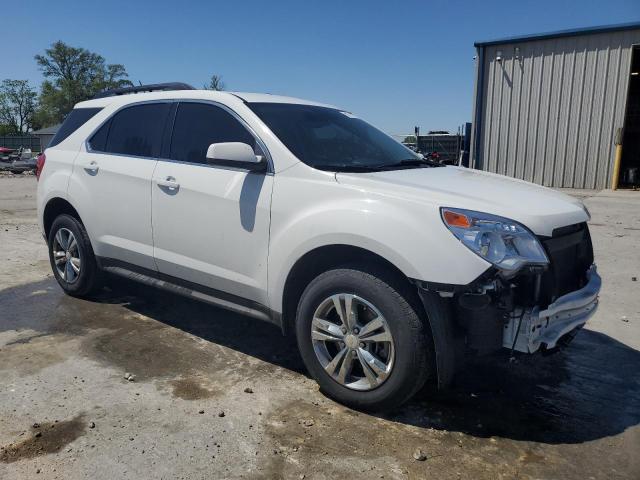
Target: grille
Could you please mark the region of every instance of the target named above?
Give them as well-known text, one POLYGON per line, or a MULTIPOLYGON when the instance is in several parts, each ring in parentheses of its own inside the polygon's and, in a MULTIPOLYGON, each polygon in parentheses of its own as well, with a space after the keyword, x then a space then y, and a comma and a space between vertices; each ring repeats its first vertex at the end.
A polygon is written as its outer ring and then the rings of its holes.
POLYGON ((593 252, 590 234, 586 222, 555 229, 552 233, 552 237, 544 237, 540 238, 550 261, 549 269, 542 275, 541 290, 541 303, 549 304, 561 296, 584 287, 587 281, 586 274, 593 261, 593 252))

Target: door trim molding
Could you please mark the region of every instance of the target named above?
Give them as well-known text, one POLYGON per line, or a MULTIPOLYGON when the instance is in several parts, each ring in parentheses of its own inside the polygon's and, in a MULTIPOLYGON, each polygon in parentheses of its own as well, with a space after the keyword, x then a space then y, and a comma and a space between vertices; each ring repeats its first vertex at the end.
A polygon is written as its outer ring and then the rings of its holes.
POLYGON ((244 315, 250 316, 282 327, 281 316, 264 305, 235 295, 198 284, 156 271, 148 269, 119 260, 107 257, 97 257, 100 268, 106 272, 157 288, 200 301, 244 315))

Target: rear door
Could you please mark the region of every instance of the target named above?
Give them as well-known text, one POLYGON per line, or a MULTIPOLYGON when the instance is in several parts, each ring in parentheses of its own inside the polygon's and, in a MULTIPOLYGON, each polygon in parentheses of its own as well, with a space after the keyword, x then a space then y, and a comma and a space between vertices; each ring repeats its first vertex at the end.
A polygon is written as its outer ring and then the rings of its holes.
POLYGON ((254 173, 241 169, 207 164, 205 156, 210 143, 241 142, 249 144, 257 154, 264 155, 264 151, 256 137, 236 115, 221 105, 196 102, 181 102, 178 106, 173 125, 173 134, 165 158, 159 161, 154 174, 152 190, 154 253, 159 272, 266 305, 267 263, 270 219, 270 207, 273 176, 267 173, 254 173))
POLYGON ((151 228, 151 181, 154 169, 162 148, 163 133, 172 103, 153 102, 127 106, 116 113, 94 133, 87 143, 86 151, 81 152, 75 163, 69 187, 69 195, 79 207, 81 216, 91 238, 96 255, 105 259, 112 259, 156 270, 153 254, 153 242, 151 228))

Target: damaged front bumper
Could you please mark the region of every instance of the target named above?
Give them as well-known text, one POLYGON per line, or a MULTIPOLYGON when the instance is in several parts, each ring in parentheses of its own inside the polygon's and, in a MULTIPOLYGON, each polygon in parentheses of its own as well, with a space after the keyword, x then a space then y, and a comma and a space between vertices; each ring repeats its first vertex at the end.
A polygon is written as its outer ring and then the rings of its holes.
POLYGON ((541 349, 553 349, 563 337, 582 327, 595 312, 598 304, 598 296, 601 286, 601 277, 597 274, 596 266, 592 265, 587 273, 587 284, 579 290, 571 292, 558 298, 544 310, 540 310, 537 306, 532 308, 515 310, 504 327, 503 336, 503 347, 526 353, 533 353, 541 349))

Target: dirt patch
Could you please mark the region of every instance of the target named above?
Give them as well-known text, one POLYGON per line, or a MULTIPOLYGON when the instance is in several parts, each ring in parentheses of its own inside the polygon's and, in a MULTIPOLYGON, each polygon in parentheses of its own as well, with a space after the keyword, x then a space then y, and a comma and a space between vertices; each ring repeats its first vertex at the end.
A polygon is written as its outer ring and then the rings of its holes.
POLYGON ((296 478, 301 475, 314 479, 314 472, 322 472, 324 478, 422 478, 428 471, 437 472, 442 466, 441 455, 451 449, 457 448, 457 441, 448 435, 426 429, 420 429, 349 410, 332 402, 321 403, 315 402, 294 401, 273 412, 267 419, 265 431, 272 439, 276 449, 269 459, 268 466, 259 478, 296 478), (428 466, 413 459, 412 454, 416 447, 422 448, 430 458, 428 466), (359 471, 354 471, 354 465, 359 465, 359 471))
POLYGON ((31 436, 24 440, 14 444, 10 444, 6 446, 0 447, 0 462, 5 463, 11 463, 20 460, 58 452, 64 447, 77 439, 84 434, 85 427, 84 416, 81 414, 69 420, 58 422, 52 422, 39 424, 35 424, 31 429, 31 436))
POLYGON ((520 456, 519 461, 525 464, 534 463, 542 463, 545 461, 545 457, 542 455, 540 455, 531 451, 528 451, 524 453, 524 454, 520 456))
MULTIPOLYGON (((526 478, 546 475, 558 466, 556 454, 546 458, 533 451, 535 445, 528 442, 512 443, 496 437, 482 438, 403 422, 393 415, 381 417, 353 411, 331 402, 308 402, 297 400, 284 405, 270 414, 265 423, 265 431, 275 448, 274 453, 265 459, 265 468, 254 478, 297 478, 304 474, 306 478, 340 478, 361 479, 380 478, 395 479, 450 478, 474 478, 479 479, 512 478, 522 474, 526 478), (426 454, 426 461, 417 461, 413 455, 417 448, 426 454)), ((426 424, 441 420, 430 416, 438 414, 414 402, 407 408, 412 416, 426 424)))
POLYGON ((16 340, 6 343, 5 347, 8 347, 14 345, 23 344, 27 344, 31 342, 32 340, 47 336, 49 334, 45 333, 41 333, 39 334, 31 335, 26 337, 20 338, 16 340))
POLYGON ((66 358, 61 347, 68 338, 64 335, 35 335, 26 339, 14 341, 4 346, 0 351, 0 371, 12 370, 17 372, 21 375, 32 375, 45 368, 64 361, 66 358))
POLYGON ((218 392, 208 389, 202 386, 196 378, 182 378, 168 382, 172 387, 172 396, 187 400, 196 400, 208 398, 215 396, 218 392))

